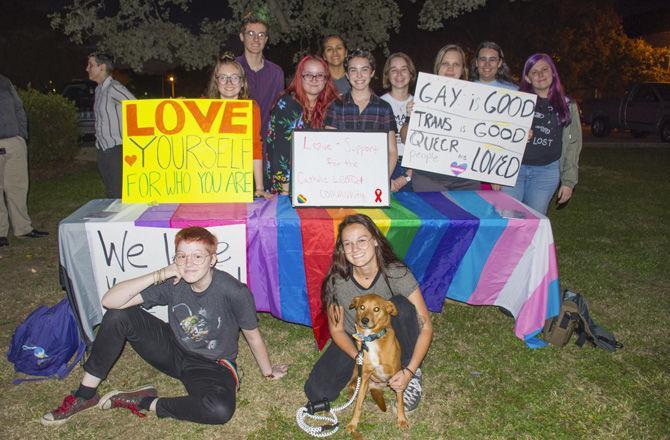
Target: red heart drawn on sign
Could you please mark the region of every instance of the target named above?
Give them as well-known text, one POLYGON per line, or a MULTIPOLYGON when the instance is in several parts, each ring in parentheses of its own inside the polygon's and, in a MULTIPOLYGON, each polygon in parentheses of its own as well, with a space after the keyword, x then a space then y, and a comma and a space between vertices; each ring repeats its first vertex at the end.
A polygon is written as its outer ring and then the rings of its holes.
POLYGON ((131 155, 126 155, 124 158, 125 162, 127 163, 131 166, 136 162, 137 158, 137 156, 135 155, 129 156, 131 155))

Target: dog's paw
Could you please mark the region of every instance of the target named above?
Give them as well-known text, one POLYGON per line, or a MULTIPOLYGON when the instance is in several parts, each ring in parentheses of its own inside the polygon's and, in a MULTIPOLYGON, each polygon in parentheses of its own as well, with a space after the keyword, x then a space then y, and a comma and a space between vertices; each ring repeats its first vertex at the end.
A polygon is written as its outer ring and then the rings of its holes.
POLYGON ((353 434, 355 433, 357 428, 357 424, 353 423, 349 423, 346 428, 346 431, 351 434, 353 434))
POLYGON ((398 421, 398 425, 401 429, 405 429, 409 428, 409 424, 407 419, 406 418, 404 419, 399 419, 398 421))

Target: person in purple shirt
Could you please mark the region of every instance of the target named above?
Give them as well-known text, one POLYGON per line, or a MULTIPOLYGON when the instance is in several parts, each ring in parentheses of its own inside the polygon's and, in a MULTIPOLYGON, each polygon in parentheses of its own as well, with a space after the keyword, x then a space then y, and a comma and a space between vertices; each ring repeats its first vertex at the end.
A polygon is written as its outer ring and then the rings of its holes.
POLYGON ((244 46, 244 53, 236 59, 243 67, 247 79, 249 91, 249 98, 254 100, 259 104, 261 113, 261 135, 264 136, 267 129, 270 112, 277 98, 284 91, 284 74, 282 68, 264 58, 263 52, 268 40, 268 24, 252 13, 244 17, 240 31, 240 38, 244 46))

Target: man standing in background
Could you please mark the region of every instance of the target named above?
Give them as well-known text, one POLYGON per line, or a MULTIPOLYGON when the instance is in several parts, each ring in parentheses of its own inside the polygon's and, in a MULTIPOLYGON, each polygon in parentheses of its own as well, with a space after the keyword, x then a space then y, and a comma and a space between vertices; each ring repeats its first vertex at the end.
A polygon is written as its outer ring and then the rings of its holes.
MULTIPOLYGON (((242 66, 247 78, 250 97, 259 104, 261 113, 261 138, 264 139, 266 135, 270 113, 275 102, 284 89, 284 74, 282 68, 263 57, 263 51, 268 40, 268 24, 260 18, 250 14, 243 19, 240 31, 240 38, 244 46, 244 53, 236 59, 242 66)), ((265 144, 264 146, 263 157, 265 157, 265 144)))
POLYGON ((100 53, 90 53, 86 70, 90 79, 98 84, 95 90, 95 100, 94 105, 97 159, 98 168, 105 186, 107 198, 121 198, 122 188, 122 101, 136 99, 128 89, 110 76, 113 69, 113 59, 108 55, 100 53))
POLYGON ((36 230, 32 226, 27 207, 27 196, 29 184, 27 149, 27 118, 22 102, 10 80, 4 76, 0 74, 0 247, 8 246, 9 219, 16 237, 38 238, 48 235, 48 232, 36 230))

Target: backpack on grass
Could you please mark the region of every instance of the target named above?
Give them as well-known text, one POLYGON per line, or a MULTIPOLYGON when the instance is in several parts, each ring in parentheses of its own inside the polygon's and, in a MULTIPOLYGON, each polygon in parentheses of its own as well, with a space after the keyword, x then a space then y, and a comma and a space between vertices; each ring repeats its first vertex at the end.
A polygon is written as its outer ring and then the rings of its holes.
POLYGON ((591 345, 611 351, 618 349, 623 348, 623 344, 619 343, 613 334, 594 322, 591 318, 585 298, 579 294, 566 289, 564 292, 560 310, 558 316, 546 321, 544 329, 544 335, 546 340, 552 345, 559 347, 565 346, 570 340, 574 333, 577 337, 576 344, 581 348, 587 341, 591 345))
POLYGON ((55 377, 62 379, 66 377, 83 356, 86 346, 80 337, 79 331, 69 303, 67 299, 64 299, 53 307, 40 306, 36 309, 17 327, 11 341, 7 355, 8 360, 14 364, 15 371, 30 376, 42 376, 38 377, 17 378, 12 383, 17 384, 26 381, 44 380, 55 377))

